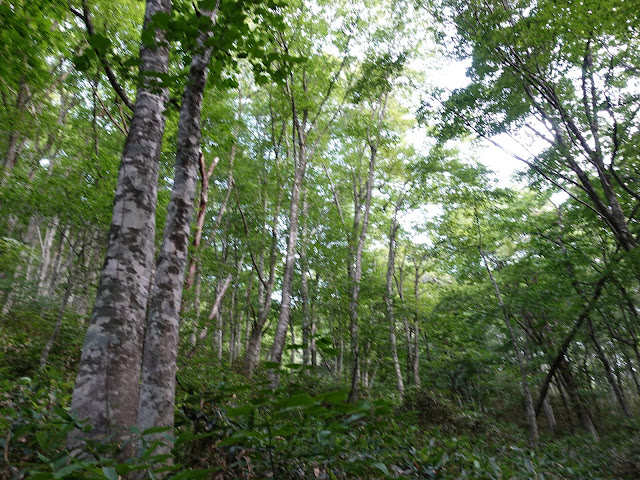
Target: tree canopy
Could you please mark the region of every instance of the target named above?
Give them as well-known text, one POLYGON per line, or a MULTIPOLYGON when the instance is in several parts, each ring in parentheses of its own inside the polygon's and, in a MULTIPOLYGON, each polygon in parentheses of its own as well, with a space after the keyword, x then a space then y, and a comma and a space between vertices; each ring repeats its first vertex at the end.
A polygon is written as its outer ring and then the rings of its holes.
POLYGON ((4 156, 0 188, 0 478, 266 478, 367 479, 390 478, 637 478, 640 473, 640 154, 640 21, 633 1, 514 0, 198 1, 11 0, 0 2, 0 150, 4 156), (511 179, 489 170, 489 159, 506 155, 519 172, 511 179), (465 79, 451 77, 466 67, 465 79))

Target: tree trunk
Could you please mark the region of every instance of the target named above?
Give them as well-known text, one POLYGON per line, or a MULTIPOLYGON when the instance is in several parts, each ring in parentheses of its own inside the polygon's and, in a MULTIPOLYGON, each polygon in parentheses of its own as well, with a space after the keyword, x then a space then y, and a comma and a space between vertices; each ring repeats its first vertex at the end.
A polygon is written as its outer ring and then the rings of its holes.
MULTIPOLYGON (((219 279, 216 288, 216 296, 210 312, 208 316, 208 324, 206 325, 201 329, 201 333, 197 337, 193 338, 191 350, 187 354, 187 358, 191 358, 195 354, 198 340, 202 341, 206 336, 208 329, 208 325, 212 323, 215 319, 217 323, 217 320, 220 314, 221 303, 232 280, 232 275, 230 272, 224 280, 219 279)), ((217 334, 217 325, 216 327, 216 336, 217 334)))
POLYGON ((214 158, 207 170, 204 155, 200 149, 199 159, 199 163, 200 183, 201 181, 198 209, 196 218, 194 238, 192 244, 194 248, 194 252, 189 265, 188 272, 184 287, 185 291, 193 286, 195 280, 198 261, 199 250, 201 245, 203 229, 206 216, 206 210, 208 203, 208 198, 209 182, 215 168, 219 160, 218 156, 214 158))
MULTIPOLYGON (((37 289, 38 295, 44 295, 46 291, 45 286, 45 282, 53 260, 52 255, 52 250, 58 227, 59 221, 58 217, 54 217, 50 225, 46 227, 44 238, 40 237, 40 230, 38 230, 41 250, 41 261, 38 269, 37 282, 37 289)), ((62 242, 65 239, 61 239, 62 242)))
POLYGON ((525 409, 527 421, 529 429, 529 440, 531 448, 537 448, 539 440, 539 433, 535 410, 527 375, 525 362, 516 337, 511 321, 511 315, 504 302, 499 288, 482 247, 482 238, 479 220, 476 212, 475 219, 478 232, 478 250, 484 265, 495 291, 499 306, 502 312, 504 321, 508 331, 511 343, 520 373, 520 379, 522 391, 525 403, 525 409))
POLYGON ((556 421, 552 406, 548 398, 545 398, 543 405, 543 409, 544 409, 551 435, 554 435, 556 427, 556 421))
POLYGON ((419 348, 420 344, 419 313, 418 308, 420 296, 419 291, 420 269, 417 262, 415 268, 414 291, 414 299, 415 303, 414 312, 414 337, 412 361, 413 361, 412 370, 414 384, 419 387, 421 385, 420 372, 420 352, 419 348))
MULTIPOLYGON (((360 354, 358 334, 358 308, 362 274, 362 257, 368 228, 372 197, 374 174, 377 155, 377 144, 371 142, 368 175, 365 188, 364 206, 360 209, 357 205, 354 216, 354 232, 357 237, 357 243, 353 257, 349 259, 349 266, 348 271, 351 282, 351 292, 349 309, 350 327, 351 361, 352 359, 350 392, 348 398, 349 403, 355 401, 358 395, 358 380, 360 372, 360 354), (359 214, 362 214, 362 221, 360 222, 359 214)), ((359 204, 357 200, 359 193, 354 186, 354 200, 359 204)))
POLYGON ((54 295, 55 291, 59 284, 61 272, 64 269, 63 264, 67 263, 67 269, 68 271, 73 261, 71 253, 65 263, 65 244, 69 239, 70 228, 67 226, 62 234, 60 241, 56 250, 55 258, 55 262, 52 269, 50 277, 44 290, 44 295, 51 297, 54 295))
POLYGON ((396 332, 395 313, 393 303, 393 282, 396 248, 396 237, 399 226, 396 219, 398 211, 402 203, 403 195, 401 195, 397 202, 392 216, 389 234, 389 238, 388 261, 386 277, 386 291, 385 300, 389 325, 389 334, 392 360, 396 376, 396 380, 397 386, 400 396, 404 396, 404 384, 397 351, 396 332))
MULTIPOLYGON (((202 31, 197 39, 198 49, 192 57, 188 79, 182 99, 178 126, 175 174, 171 197, 168 206, 163 241, 157 266, 154 290, 151 299, 148 324, 145 339, 138 418, 138 426, 142 432, 150 428, 166 427, 168 431, 151 435, 151 439, 163 442, 157 449, 158 454, 170 454, 175 405, 175 379, 177 354, 179 339, 179 317, 188 253, 189 237, 194 209, 194 200, 197 186, 201 131, 200 120, 202 103, 212 49, 205 44, 212 35, 211 31, 202 31)), ((202 12, 214 22, 216 11, 202 12)))
MULTIPOLYGON (((25 140, 18 130, 14 128, 10 130, 8 138, 7 147, 3 163, 2 181, 4 182, 11 174, 16 165, 21 150, 25 140)), ((19 88, 16 99, 15 110, 14 125, 19 125, 24 115, 26 104, 29 96, 27 84, 25 79, 22 77, 19 83, 19 88)))
POLYGON ((596 430, 589 412, 582 397, 578 391, 574 376, 569 363, 563 358, 558 368, 558 372, 566 389, 569 399, 572 404, 573 409, 582 425, 585 430, 590 433, 595 441, 599 441, 599 436, 596 430))
MULTIPOLYGON (((268 319, 271 310, 272 296, 276 278, 277 240, 275 228, 273 228, 271 237, 270 258, 270 268, 268 280, 264 283, 260 280, 259 287, 259 298, 260 304, 257 318, 253 323, 247 348, 247 352, 245 362, 245 368, 248 376, 251 377, 260 359, 260 353, 263 330, 268 319)), ((261 260, 260 271, 256 272, 262 278, 263 264, 263 260, 261 260)))
POLYGON ((592 340, 596 355, 602 364, 606 378, 625 417, 628 418, 632 418, 631 410, 625 396, 624 392, 617 383, 614 378, 611 366, 599 342, 595 331, 591 319, 588 319, 589 332, 591 340, 592 340))
POLYGON ((301 284, 300 288, 302 300, 302 334, 303 356, 303 365, 307 367, 310 363, 311 351, 311 327, 309 297, 309 282, 308 280, 309 268, 307 256, 307 248, 309 241, 308 217, 309 207, 307 194, 305 193, 303 201, 303 212, 302 239, 300 253, 301 275, 301 284))
MULTIPOLYGON (((166 75, 168 71, 168 50, 163 29, 155 29, 156 46, 150 47, 142 43, 140 49, 140 68, 142 83, 138 89, 135 107, 128 137, 125 144, 116 188, 110 236, 91 321, 85 340, 72 400, 72 412, 80 419, 87 419, 92 429, 88 434, 75 429, 70 436, 70 447, 81 446, 83 437, 101 439, 111 435, 127 437, 130 427, 136 426, 138 414, 140 369, 150 277, 154 258, 155 218, 157 194, 158 164, 165 124, 164 110, 168 97, 168 87, 156 87, 157 80, 153 73, 166 75)), ((171 14, 171 0, 147 0, 144 27, 150 29, 151 19, 157 13, 171 14)))
MULTIPOLYGON (((299 211, 301 192, 307 166, 306 137, 307 110, 304 110, 302 121, 298 116, 296 103, 291 90, 289 94, 291 101, 295 135, 298 148, 297 155, 297 163, 294 174, 294 181, 292 187, 287 246, 282 284, 281 302, 279 316, 273 343, 270 352, 270 361, 279 365, 281 364, 287 329, 290 321, 291 309, 291 301, 293 286, 293 277, 295 266, 299 224, 299 211)), ((279 384, 279 372, 272 368, 269 373, 271 388, 277 388, 279 384)))
POLYGON ((40 370, 44 370, 47 364, 50 353, 58 338, 61 328, 63 319, 71 294, 74 280, 72 275, 70 272, 62 302, 57 315, 53 333, 47 342, 41 354, 39 364, 40 370))

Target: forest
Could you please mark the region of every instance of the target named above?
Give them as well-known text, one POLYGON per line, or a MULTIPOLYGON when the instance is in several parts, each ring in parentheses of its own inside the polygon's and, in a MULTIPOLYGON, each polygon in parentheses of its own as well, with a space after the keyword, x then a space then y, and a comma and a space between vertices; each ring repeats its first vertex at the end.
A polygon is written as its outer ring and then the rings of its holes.
POLYGON ((390 479, 637 479, 640 475, 640 18, 636 0, 0 0, 0 373, 0 480, 35 479, 390 479))

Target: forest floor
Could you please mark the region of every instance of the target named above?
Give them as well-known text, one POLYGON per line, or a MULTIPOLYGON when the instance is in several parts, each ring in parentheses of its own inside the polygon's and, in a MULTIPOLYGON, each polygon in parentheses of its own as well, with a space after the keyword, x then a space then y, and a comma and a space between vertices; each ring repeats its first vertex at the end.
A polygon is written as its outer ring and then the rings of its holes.
MULTIPOLYGON (((377 384, 353 403, 347 403, 346 384, 325 373, 301 368, 284 371, 282 387, 275 392, 266 387, 266 371, 258 372, 251 381, 241 373, 241 359, 232 366, 218 360, 205 348, 192 358, 183 358, 178 375, 174 465, 170 470, 171 478, 184 479, 198 478, 355 479, 403 478, 480 479, 640 479, 640 423, 636 420, 623 420, 609 412, 600 411, 599 442, 565 424, 560 416, 555 436, 542 426, 541 445, 535 450, 529 449, 521 405, 507 395, 501 406, 477 408, 455 400, 449 391, 424 386, 409 388, 403 400, 397 397, 391 385, 377 384)), ((66 436, 76 423, 68 414, 76 364, 83 336, 67 320, 45 371, 38 371, 38 360, 47 335, 24 326, 24 318, 3 319, 0 323, 0 478, 97 478, 116 479, 132 469, 147 469, 153 462, 153 446, 143 442, 143 453, 136 460, 119 463, 111 455, 118 446, 92 446, 93 459, 86 461, 71 459, 65 448, 66 436)))

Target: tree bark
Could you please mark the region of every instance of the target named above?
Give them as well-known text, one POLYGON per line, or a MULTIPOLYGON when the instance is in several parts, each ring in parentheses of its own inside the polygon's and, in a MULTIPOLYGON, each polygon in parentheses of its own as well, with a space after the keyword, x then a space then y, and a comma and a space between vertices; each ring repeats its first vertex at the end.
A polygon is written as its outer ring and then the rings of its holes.
POLYGON ((419 309, 420 294, 419 290, 420 272, 420 268, 417 261, 415 267, 414 290, 414 302, 415 300, 414 315, 413 351, 412 360, 413 361, 412 368, 413 380, 415 385, 419 387, 421 385, 420 372, 420 353, 419 346, 420 348, 419 309))
POLYGON ((399 226, 397 222, 397 213, 402 203, 404 196, 401 194, 396 203, 391 220, 389 235, 389 239, 388 260, 386 278, 386 291, 385 300, 389 325, 389 334, 392 358, 398 391, 401 397, 404 395, 404 383, 397 350, 395 312, 393 302, 393 278, 395 267, 396 243, 396 237, 399 226))
POLYGON ((614 377, 610 363, 607 358, 598 339, 595 331, 591 319, 588 319, 589 335, 593 343, 596 355, 602 364, 605 374, 607 380, 623 413, 626 418, 632 418, 632 413, 623 390, 619 386, 614 377))
POLYGON ((364 206, 359 206, 358 198, 360 194, 354 185, 354 200, 356 204, 356 209, 354 216, 353 230, 357 240, 353 258, 349 258, 348 272, 351 282, 350 302, 349 307, 350 324, 349 328, 352 366, 351 367, 351 382, 348 402, 353 402, 357 399, 359 387, 358 382, 360 371, 360 353, 358 333, 358 308, 362 274, 362 257, 368 228, 372 197, 374 174, 377 155, 377 144, 371 141, 368 174, 365 189, 364 206), (362 220, 359 219, 362 214, 362 220))
MULTIPOLYGON (((107 251, 90 325, 85 340, 72 400, 72 412, 80 419, 87 419, 92 429, 88 434, 75 429, 70 436, 70 447, 80 446, 84 437, 102 439, 110 436, 127 437, 129 428, 137 424, 140 372, 146 307, 149 294, 150 276, 154 258, 155 218, 157 194, 158 164, 165 124, 164 110, 168 97, 168 87, 153 86, 157 79, 154 74, 168 74, 168 52, 163 29, 155 29, 155 46, 140 45, 140 71, 142 83, 138 90, 130 131, 125 143, 115 195, 111 228, 107 251)), ((144 24, 144 28, 150 28, 152 17, 157 13, 171 14, 171 0, 147 0, 144 24)))
POLYGON ((309 204, 306 192, 303 201, 303 217, 304 219, 302 227, 302 243, 300 251, 301 277, 301 288, 300 286, 302 301, 302 334, 303 356, 303 365, 307 367, 310 363, 311 353, 311 328, 309 290, 309 268, 307 254, 307 249, 309 241, 309 231, 308 224, 309 204))
POLYGON ((199 202, 195 226, 195 232, 192 244, 194 248, 194 254, 190 261, 187 278, 185 282, 184 290, 190 289, 193 286, 195 279, 198 260, 198 256, 201 243, 203 230, 208 202, 209 181, 220 158, 215 157, 207 170, 203 152, 200 150, 199 163, 200 183, 201 181, 199 202))
MULTIPOLYGON (((198 165, 200 157, 200 119, 212 48, 204 43, 213 35, 209 29, 200 33, 198 40, 198 51, 192 56, 188 79, 183 96, 178 125, 175 177, 167 211, 167 217, 149 313, 149 321, 145 338, 138 420, 138 427, 143 431, 150 428, 163 427, 169 428, 167 432, 151 435, 152 439, 165 442, 158 447, 157 453, 164 454, 170 452, 175 406, 176 362, 178 351, 181 303, 195 195, 198 178, 198 165)), ((217 11, 217 5, 215 11, 202 12, 214 22, 217 11)))
MULTIPOLYGON (((281 302, 279 316, 273 343, 270 352, 270 361, 279 365, 281 364, 287 329, 290 321, 291 309, 291 300, 293 288, 293 277, 295 266, 297 245, 299 229, 299 212, 301 192, 307 166, 306 137, 306 130, 308 110, 303 110, 301 119, 298 114, 296 102, 290 85, 288 85, 289 95, 291 103, 297 149, 297 163, 295 167, 294 180, 292 187, 287 246, 282 284, 281 302)), ((272 368, 269 373, 269 379, 272 388, 277 388, 279 384, 279 372, 272 368)))

